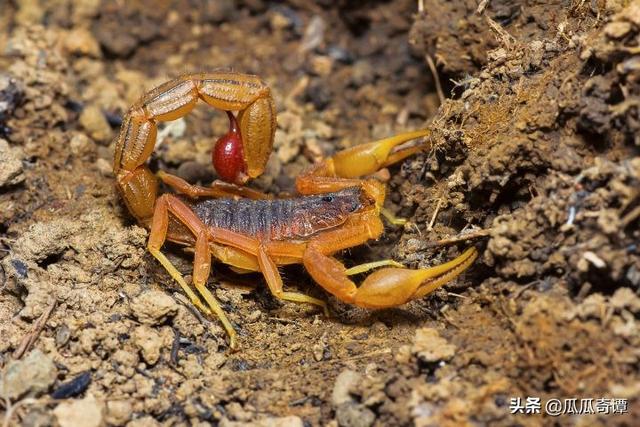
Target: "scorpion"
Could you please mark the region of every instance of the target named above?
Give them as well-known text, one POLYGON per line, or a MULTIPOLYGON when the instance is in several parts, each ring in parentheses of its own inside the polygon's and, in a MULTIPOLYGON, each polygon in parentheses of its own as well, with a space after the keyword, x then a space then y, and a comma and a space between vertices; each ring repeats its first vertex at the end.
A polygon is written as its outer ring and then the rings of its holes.
POLYGON ((390 259, 362 264, 348 269, 333 254, 380 237, 384 229, 381 215, 386 217, 395 225, 403 222, 384 208, 385 185, 371 175, 424 149, 425 143, 408 146, 404 143, 428 136, 428 129, 408 132, 388 138, 351 147, 315 164, 296 178, 296 197, 275 198, 245 186, 247 181, 262 174, 273 146, 276 127, 276 110, 270 89, 258 76, 226 71, 182 75, 144 94, 126 113, 116 142, 113 168, 117 187, 128 209, 141 225, 150 230, 147 248, 180 286, 193 305, 206 315, 216 315, 228 333, 230 349, 237 349, 237 334, 220 304, 206 286, 213 258, 240 272, 261 272, 272 295, 280 300, 317 305, 329 316, 326 302, 299 292, 285 291, 278 266, 301 263, 314 280, 325 290, 344 302, 371 309, 394 307, 424 296, 455 278, 470 266, 477 257, 476 249, 471 247, 451 261, 430 268, 410 269, 390 259), (208 186, 193 185, 179 177, 163 171, 154 174, 146 164, 155 146, 158 123, 175 120, 189 113, 199 100, 228 114, 229 131, 217 140, 212 151, 212 162, 220 179, 208 186), (192 281, 195 292, 178 270, 160 249, 167 240, 194 249, 192 281), (374 270, 358 287, 349 276, 374 270), (158 195, 161 181, 175 192, 158 195))

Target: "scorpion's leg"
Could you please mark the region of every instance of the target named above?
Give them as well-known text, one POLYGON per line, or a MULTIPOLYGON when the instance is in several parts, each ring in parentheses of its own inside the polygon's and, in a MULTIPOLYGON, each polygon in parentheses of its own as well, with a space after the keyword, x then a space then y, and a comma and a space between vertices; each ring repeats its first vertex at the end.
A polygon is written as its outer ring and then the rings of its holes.
POLYGON ((271 293, 278 299, 295 302, 307 303, 319 306, 323 309, 324 313, 328 316, 328 311, 326 302, 301 293, 283 291, 283 282, 273 258, 286 257, 301 258, 302 250, 301 246, 294 243, 276 242, 273 245, 269 242, 262 242, 258 239, 240 234, 229 230, 218 228, 210 228, 209 230, 215 242, 230 246, 241 250, 257 257, 259 267, 264 276, 271 293))
POLYGON ((378 217, 365 214, 341 229, 325 233, 314 238, 308 245, 303 258, 305 267, 315 281, 328 291, 343 301, 367 308, 384 308, 398 306, 414 299, 422 297, 455 278, 470 266, 477 256, 476 248, 469 248, 462 255, 447 263, 427 269, 385 268, 376 271, 366 278, 360 287, 348 278, 345 266, 330 255, 338 250, 359 244, 369 239, 378 237, 381 232, 382 224, 378 217))
POLYGON ((398 226, 406 225, 408 221, 404 218, 399 217, 394 214, 389 210, 383 207, 380 210, 381 215, 387 220, 390 224, 398 226))
POLYGON ((253 199, 267 199, 271 198, 269 195, 250 188, 217 180, 212 183, 210 187, 204 187, 190 184, 182 178, 160 170, 157 175, 160 180, 177 192, 192 198, 206 197, 225 198, 230 198, 239 197, 253 199))
POLYGON ((364 273, 368 271, 382 267, 390 266, 395 267, 403 268, 404 266, 400 263, 394 260, 390 259, 385 259, 361 264, 351 267, 345 271, 346 275, 352 275, 364 273))
POLYGON ((211 254, 209 249, 207 229, 190 209, 184 203, 174 196, 166 194, 157 199, 149 237, 148 248, 151 254, 158 259, 173 278, 179 283, 194 305, 207 314, 215 313, 222 323, 230 338, 230 348, 234 349, 237 347, 236 340, 236 333, 231 323, 215 298, 207 288, 205 284, 210 272, 211 264, 211 254), (169 225, 169 212, 173 215, 182 223, 187 226, 196 238, 193 274, 193 283, 208 305, 208 309, 204 307, 199 298, 189 287, 180 273, 160 250, 166 239, 169 225))
POLYGON ((271 292, 276 298, 288 301, 306 303, 316 305, 322 308, 325 316, 329 317, 329 313, 326 302, 321 300, 301 293, 293 292, 287 292, 283 291, 283 284, 281 276, 274 261, 267 252, 268 250, 264 245, 260 245, 257 255, 260 268, 271 292))

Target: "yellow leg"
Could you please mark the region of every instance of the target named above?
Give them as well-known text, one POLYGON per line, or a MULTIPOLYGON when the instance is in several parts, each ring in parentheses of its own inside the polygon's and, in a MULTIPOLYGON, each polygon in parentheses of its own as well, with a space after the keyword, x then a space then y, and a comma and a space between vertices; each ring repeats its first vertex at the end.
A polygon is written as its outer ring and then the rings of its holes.
POLYGON ((229 336, 230 340, 230 348, 233 350, 237 349, 237 336, 236 332, 228 318, 225 313, 220 306, 218 302, 208 289, 202 284, 195 283, 196 287, 207 303, 211 309, 220 320, 229 336))
POLYGON ((293 292, 287 292, 283 291, 283 286, 282 279, 273 260, 268 255, 265 247, 261 245, 259 248, 257 256, 260 267, 272 294, 277 298, 288 301, 313 304, 322 308, 326 317, 329 317, 329 312, 326 302, 321 300, 304 294, 293 292))
POLYGON ((197 307, 201 311, 207 315, 211 315, 211 311, 203 305, 200 299, 192 290, 188 285, 181 274, 164 254, 159 251, 159 250, 149 247, 148 250, 163 266, 173 279, 178 283, 193 305, 197 307))
POLYGON ((197 308, 210 316, 213 312, 219 318, 230 338, 230 349, 237 349, 236 333, 231 323, 215 298, 205 286, 205 282, 209 275, 211 256, 209 251, 206 231, 202 230, 199 221, 193 212, 174 196, 164 194, 157 200, 151 227, 148 245, 149 252, 159 260, 172 277, 176 280, 187 295, 197 308), (193 276, 194 285, 209 307, 205 307, 197 296, 188 285, 180 273, 166 257, 161 253, 160 249, 164 243, 168 229, 169 211, 173 214, 177 219, 187 226, 196 237, 195 255, 193 276))
POLYGON ((402 226, 406 224, 407 224, 408 220, 407 219, 395 216, 392 212, 385 208, 381 208, 380 212, 390 224, 397 226, 402 226))
POLYGON ((353 275, 362 273, 381 267, 385 267, 389 266, 393 267, 404 268, 404 265, 394 260, 386 259, 357 265, 346 270, 345 273, 347 275, 353 275))

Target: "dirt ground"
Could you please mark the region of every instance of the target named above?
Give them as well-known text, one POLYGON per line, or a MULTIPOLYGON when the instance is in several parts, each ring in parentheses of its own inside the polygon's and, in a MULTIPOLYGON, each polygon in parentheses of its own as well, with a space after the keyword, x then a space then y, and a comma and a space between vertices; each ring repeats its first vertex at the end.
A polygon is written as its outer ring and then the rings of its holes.
MULTIPOLYGON (((434 1, 180 0, 140 1, 0 0, 0 409, 2 426, 200 425, 261 426, 638 425, 640 407, 640 1, 434 1), (327 319, 315 308, 272 299, 260 275, 239 275, 216 263, 209 284, 240 333, 240 352, 229 352, 226 334, 218 322, 195 313, 171 278, 145 249, 147 231, 136 224, 116 193, 112 171, 113 145, 124 112, 144 91, 184 72, 222 68, 260 75, 271 86, 279 112, 275 146, 265 174, 252 185, 273 194, 290 193, 297 173, 340 148, 428 126, 433 148, 389 169, 388 208, 410 221, 406 227, 388 226, 383 239, 341 254, 346 264, 391 257, 411 268, 439 265, 474 244, 482 254, 466 274, 429 296, 396 309, 369 311, 342 304, 317 287, 301 267, 283 268, 285 286, 329 301, 332 317, 327 319), (511 398, 540 397, 543 404, 550 399, 628 399, 624 414, 552 415, 511 413, 511 398)), ((166 127, 149 164, 155 170, 169 170, 192 182, 207 183, 216 177, 209 160, 212 142, 226 130, 226 116, 202 105, 183 120, 166 127)), ((191 273, 191 254, 168 244, 166 251, 184 274, 191 273)))

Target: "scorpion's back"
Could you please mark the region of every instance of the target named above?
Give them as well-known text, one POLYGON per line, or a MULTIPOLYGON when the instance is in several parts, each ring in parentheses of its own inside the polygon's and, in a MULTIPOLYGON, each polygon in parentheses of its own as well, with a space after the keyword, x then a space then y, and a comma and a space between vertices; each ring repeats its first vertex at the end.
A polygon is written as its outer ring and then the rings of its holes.
POLYGON ((249 236, 274 240, 293 239, 298 238, 303 239, 323 230, 329 229, 340 225, 345 222, 349 214, 355 212, 363 207, 360 188, 349 188, 338 192, 283 199, 261 200, 237 199, 208 199, 193 203, 192 207, 197 216, 208 226, 226 229, 249 236))

